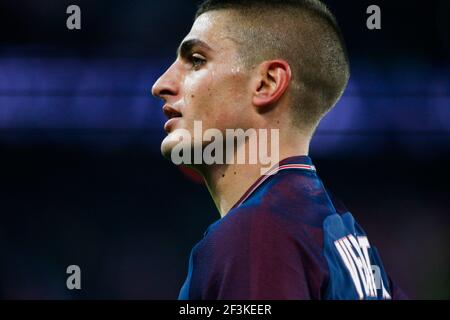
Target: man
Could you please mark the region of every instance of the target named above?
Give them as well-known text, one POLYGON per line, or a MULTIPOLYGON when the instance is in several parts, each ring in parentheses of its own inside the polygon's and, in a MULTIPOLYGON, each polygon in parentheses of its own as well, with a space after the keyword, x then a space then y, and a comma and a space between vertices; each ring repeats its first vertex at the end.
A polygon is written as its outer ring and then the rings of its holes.
MULTIPOLYGON (((163 110, 169 119, 164 128, 168 134, 161 146, 162 154, 173 159, 174 150, 181 143, 188 144, 188 152, 206 148, 209 142, 203 140, 199 145, 179 134, 180 131, 195 134, 195 120, 202 123, 202 132, 212 128, 224 133, 228 129, 277 129, 279 136, 278 151, 281 162, 267 174, 261 175, 262 164, 238 164, 233 162, 199 163, 192 165, 203 177, 222 218, 210 226, 202 239, 193 249, 190 256, 188 276, 180 292, 179 299, 390 299, 399 297, 396 289, 386 274, 376 250, 370 245, 364 232, 346 209, 332 198, 323 185, 308 154, 310 141, 320 120, 336 103, 343 93, 349 78, 349 65, 343 38, 334 17, 319 0, 271 0, 227 1, 207 0, 200 6, 191 30, 178 49, 177 59, 152 87, 153 95, 164 100, 163 110)), ((244 139, 233 152, 246 150, 251 139, 244 139)))

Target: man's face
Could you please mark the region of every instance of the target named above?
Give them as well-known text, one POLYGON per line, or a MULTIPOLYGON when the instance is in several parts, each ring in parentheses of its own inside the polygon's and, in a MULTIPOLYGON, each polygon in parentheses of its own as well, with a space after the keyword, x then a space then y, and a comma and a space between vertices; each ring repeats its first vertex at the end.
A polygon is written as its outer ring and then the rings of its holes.
POLYGON ((232 40, 232 35, 226 25, 230 23, 229 14, 223 10, 204 13, 196 19, 191 30, 180 46, 176 60, 162 76, 157 80, 152 89, 152 94, 164 100, 165 104, 163 108, 164 112, 169 119, 165 124, 164 128, 168 135, 162 142, 161 149, 164 156, 169 157, 172 149, 180 141, 175 129, 186 129, 194 136, 194 121, 202 121, 202 129, 216 128, 224 133, 225 129, 246 128, 248 122, 249 112, 248 108, 251 104, 250 76, 243 66, 239 55, 238 44, 232 40))

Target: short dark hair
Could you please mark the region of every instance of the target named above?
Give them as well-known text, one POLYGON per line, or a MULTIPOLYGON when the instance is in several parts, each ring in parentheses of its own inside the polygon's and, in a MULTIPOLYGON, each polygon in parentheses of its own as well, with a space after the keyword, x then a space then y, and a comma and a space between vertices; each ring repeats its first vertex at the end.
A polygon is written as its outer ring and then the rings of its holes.
POLYGON ((282 58, 287 60, 291 67, 293 75, 292 86, 296 86, 292 89, 292 100, 295 123, 314 130, 321 119, 337 102, 343 93, 348 82, 350 74, 349 61, 345 44, 341 30, 334 16, 326 6, 318 0, 206 0, 199 7, 195 17, 197 18, 206 12, 218 10, 229 10, 234 13, 231 27, 240 36, 242 53, 250 66, 268 59, 282 58))

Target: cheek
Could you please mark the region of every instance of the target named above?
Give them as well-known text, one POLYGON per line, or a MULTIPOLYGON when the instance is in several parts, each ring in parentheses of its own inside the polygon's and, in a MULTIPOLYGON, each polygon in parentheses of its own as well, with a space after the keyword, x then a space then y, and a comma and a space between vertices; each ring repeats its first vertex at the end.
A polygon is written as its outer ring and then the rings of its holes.
POLYGON ((213 78, 211 74, 205 71, 198 71, 185 79, 185 86, 184 98, 186 111, 186 115, 190 118, 197 120, 203 120, 207 116, 212 115, 211 109, 209 106, 212 102, 214 96, 212 87, 213 83, 213 78))
POLYGON ((185 90, 184 95, 186 110, 186 117, 188 121, 201 120, 203 121, 204 128, 214 128, 223 129, 241 127, 241 121, 245 118, 242 108, 247 105, 245 100, 246 94, 245 87, 247 84, 242 76, 234 73, 223 73, 205 70, 194 73, 185 79, 185 90))
POLYGON ((248 84, 242 76, 233 74, 229 74, 221 81, 220 90, 217 95, 217 99, 220 103, 220 108, 218 121, 222 123, 227 124, 228 128, 239 128, 243 126, 246 118, 250 112, 247 92, 246 88, 248 84))

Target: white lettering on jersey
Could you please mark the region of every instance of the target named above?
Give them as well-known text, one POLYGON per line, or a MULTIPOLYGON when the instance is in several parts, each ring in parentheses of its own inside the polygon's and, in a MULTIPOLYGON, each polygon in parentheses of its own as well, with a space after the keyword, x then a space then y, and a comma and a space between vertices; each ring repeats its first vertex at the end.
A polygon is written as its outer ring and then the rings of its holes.
MULTIPOLYGON (((364 299, 364 294, 368 297, 377 297, 376 289, 377 289, 370 259, 369 251, 370 245, 367 237, 361 236, 356 238, 352 235, 348 235, 335 241, 334 243, 338 252, 350 274, 352 280, 355 286, 359 299, 364 299)), ((383 290, 383 295, 388 294, 385 298, 389 295, 385 289, 381 279, 381 287, 383 290)))
POLYGON ((334 243, 345 265, 350 273, 353 282, 355 286, 355 288, 359 297, 359 299, 363 299, 364 297, 361 286, 354 263, 351 262, 351 258, 349 253, 348 255, 346 248, 345 250, 345 245, 341 244, 341 240, 336 240, 334 243))

